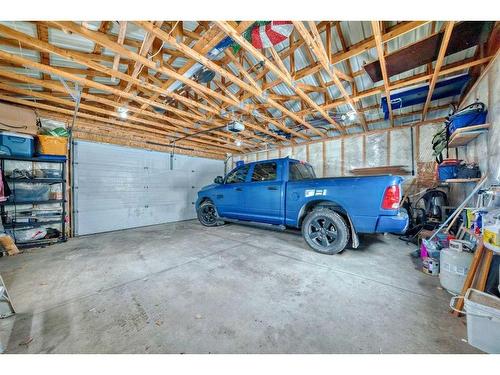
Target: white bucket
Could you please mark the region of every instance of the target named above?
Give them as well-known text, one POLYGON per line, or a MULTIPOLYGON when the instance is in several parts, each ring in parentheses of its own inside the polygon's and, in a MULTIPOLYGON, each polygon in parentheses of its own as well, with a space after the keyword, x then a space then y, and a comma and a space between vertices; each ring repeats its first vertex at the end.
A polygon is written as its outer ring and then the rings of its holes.
MULTIPOLYGON (((464 297, 465 305, 465 312, 467 316, 467 331, 469 344, 485 352, 495 354, 500 354, 500 298, 474 289, 469 289, 464 297)), ((455 298, 452 298, 452 303, 454 303, 455 298)))

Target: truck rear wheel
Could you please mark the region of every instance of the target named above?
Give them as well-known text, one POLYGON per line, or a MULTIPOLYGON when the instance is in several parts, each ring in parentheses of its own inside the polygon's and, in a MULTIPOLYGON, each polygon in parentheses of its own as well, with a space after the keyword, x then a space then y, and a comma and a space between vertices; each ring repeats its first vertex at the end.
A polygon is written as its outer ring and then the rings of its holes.
POLYGON ((305 217, 302 226, 302 234, 307 244, 315 251, 319 253, 332 255, 341 252, 346 247, 349 240, 349 230, 345 221, 339 214, 327 208, 320 208, 312 211, 305 217))

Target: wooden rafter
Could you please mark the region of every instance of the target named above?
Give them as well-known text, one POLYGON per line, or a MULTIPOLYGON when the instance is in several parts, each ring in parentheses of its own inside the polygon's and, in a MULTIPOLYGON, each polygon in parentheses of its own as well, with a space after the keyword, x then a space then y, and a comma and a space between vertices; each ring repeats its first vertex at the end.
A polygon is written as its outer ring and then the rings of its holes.
MULTIPOLYGON (((283 73, 280 69, 275 66, 272 62, 240 35, 225 21, 215 21, 219 27, 241 45, 244 50, 251 54, 260 61, 264 62, 265 66, 269 68, 272 72, 282 79, 283 83, 286 83, 293 90, 312 108, 320 113, 324 118, 338 129, 342 134, 344 131, 341 126, 334 120, 315 102, 305 93, 299 88, 297 88, 295 82, 290 80, 287 75, 283 73)), ((302 124, 316 132, 322 137, 325 137, 325 134, 321 132, 308 123, 291 112, 289 110, 283 111, 284 107, 278 104, 274 101, 268 99, 267 101, 276 106, 282 107, 282 111, 288 115, 294 120, 302 124)))
POLYGON ((315 52, 323 68, 329 75, 337 87, 348 105, 350 105, 353 111, 357 112, 356 108, 348 92, 347 92, 339 78, 338 71, 331 66, 329 57, 327 54, 318 31, 315 22, 309 22, 309 26, 313 33, 314 37, 311 36, 301 21, 293 21, 295 27, 305 40, 307 45, 315 52))
MULTIPOLYGON (((199 129, 194 127, 187 121, 179 121, 172 118, 169 120, 179 127, 163 123, 158 122, 158 120, 164 120, 164 116, 153 112, 149 116, 156 121, 150 121, 139 118, 133 121, 127 121, 130 122, 136 122, 165 129, 175 133, 189 134, 193 131, 184 130, 187 128, 195 130, 203 130, 203 126, 199 129)), ((67 94, 65 87, 60 84, 52 83, 11 72, 6 72, 0 71, 0 76, 7 77, 17 81, 48 88, 54 92, 58 92, 67 94)), ((98 97, 92 94, 82 93, 82 98, 87 100, 85 102, 99 102, 113 108, 114 112, 106 113, 112 117, 119 117, 117 112, 115 111, 120 105, 114 101, 98 97)), ((207 134, 199 137, 207 140, 201 140, 200 143, 205 143, 210 145, 214 145, 214 142, 224 141, 222 136, 227 135, 223 133, 219 133, 220 138, 213 137, 207 134)), ((102 113, 102 108, 94 106, 81 107, 91 111, 96 111, 102 113)), ((37 92, 30 91, 26 91, 22 94, 29 96, 36 96, 37 92)), ((56 97, 53 93, 50 97, 42 96, 39 98, 50 100, 56 97)), ((130 107, 131 112, 138 111, 135 107, 130 107)), ((9 89, 4 87, 4 91, 9 89)), ((230 144, 228 148, 233 148, 230 144)), ((199 141, 195 139, 194 142, 199 141)))
POLYGON ((380 63, 381 70, 383 78, 385 91, 385 95, 389 112, 390 124, 392 128, 394 125, 394 117, 393 113, 391 100, 390 95, 390 85, 389 78, 387 72, 385 58, 385 52, 384 52, 382 35, 379 21, 372 21, 372 28, 375 40, 376 48, 380 63))
MULTIPOLYGON (((191 88, 196 92, 201 92, 213 97, 247 112, 252 113, 238 102, 236 102, 224 95, 222 95, 203 85, 161 65, 159 67, 152 61, 142 56, 123 47, 97 32, 89 30, 71 22, 50 22, 61 28, 65 28, 73 32, 81 35, 89 39, 99 43, 115 52, 132 60, 139 61, 144 65, 163 73, 180 81, 191 88)), ((188 99, 172 92, 166 92, 164 90, 161 94, 174 97, 180 101, 184 101, 188 99)), ((153 90, 162 90, 154 85, 153 90)), ((280 106, 282 110, 290 112, 284 107, 280 106)), ((295 117, 305 123, 305 122, 297 116, 295 117)), ((193 117, 192 112, 188 116, 193 117)), ((141 97, 135 96, 136 100, 141 97)), ((156 32, 160 34, 156 27, 156 32)), ((164 106, 159 107, 164 108, 164 106)))
POLYGON ((445 29, 438 56, 435 65, 434 72, 431 79, 429 86, 429 90, 423 110, 422 115, 422 120, 426 119, 427 112, 431 101, 434 90, 445 56, 448 45, 454 25, 454 21, 448 21, 446 24, 445 29))
MULTIPOLYGON (((41 41, 48 42, 48 29, 45 25, 39 24, 37 24, 36 27, 37 32, 37 36, 41 41)), ((40 62, 43 64, 50 65, 50 56, 48 53, 44 52, 40 52, 40 62)), ((45 80, 49 80, 50 76, 46 74, 42 74, 43 79, 45 80)))
MULTIPOLYGON (((13 36, 20 39, 25 43, 39 49, 46 50, 49 52, 54 53, 87 66, 92 69, 104 72, 111 76, 114 75, 123 80, 130 81, 135 84, 149 89, 155 91, 164 92, 156 86, 131 77, 126 74, 119 72, 98 64, 79 55, 74 56, 71 52, 58 48, 47 43, 43 43, 33 38, 2 25, 0 25, 0 32, 13 36)), ((145 102, 157 108, 162 108, 174 113, 187 116, 197 121, 206 121, 204 116, 185 111, 159 102, 153 102, 117 89, 111 86, 102 85, 92 81, 86 80, 80 82, 85 82, 86 86, 105 90, 111 87, 113 88, 113 93, 119 97, 125 97, 133 101, 145 102)), ((179 100, 195 106, 200 107, 210 112, 219 113, 209 107, 203 105, 174 93, 170 93, 173 97, 179 100)), ((66 77, 72 77, 68 79, 75 80, 76 76, 68 73, 66 77)), ((57 68, 51 70, 56 72, 67 73, 57 68)), ((24 63, 30 64, 30 61, 25 60, 24 63)), ((168 122, 171 118, 165 118, 168 122)), ((133 121, 135 118, 131 118, 133 121)))
MULTIPOLYGON (((360 109, 361 107, 358 103, 352 103, 356 108, 362 127, 365 132, 369 130, 364 113, 360 109)), ((341 28, 341 24, 337 23, 335 26, 340 42, 341 42, 342 50, 345 51, 348 49, 347 44, 343 35, 341 28)), ((348 73, 351 77, 353 74, 353 72, 350 60, 348 59, 346 62, 348 73)), ((355 80, 353 80, 352 87, 353 91, 353 95, 356 95, 358 91, 357 85, 355 80)), ((331 52, 327 52, 327 56, 331 56, 331 52)), ((327 35, 327 41, 328 39, 328 33, 327 35)), ((331 39, 331 34, 330 37, 331 39)))
MULTIPOLYGON (((248 84, 225 69, 222 68, 206 57, 195 51, 189 47, 177 41, 162 30, 156 27, 152 24, 148 22, 137 21, 136 23, 148 31, 155 34, 158 37, 172 45, 190 57, 224 77, 255 96, 262 97, 263 93, 261 88, 248 84)), ((294 120, 302 124, 323 138, 325 135, 289 110, 273 100, 268 100, 268 102, 280 111, 286 114, 294 120)), ((235 30, 226 23, 227 27, 234 31, 235 30)), ((241 107, 240 103, 236 103, 236 107, 241 107)), ((252 84, 256 84, 254 80, 252 84)))
MULTIPOLYGON (((422 113, 423 120, 431 112, 444 110, 443 106, 431 106, 432 93, 439 78, 474 67, 478 70, 492 59, 483 52, 466 59, 443 66, 447 42, 445 22, 441 49, 433 69, 428 63, 427 71, 392 82, 383 73, 384 85, 359 91, 354 78, 366 74, 364 70, 353 71, 349 59, 374 47, 383 61, 388 41, 426 24, 422 21, 401 22, 389 27, 387 22, 374 28, 374 35, 352 45, 346 43, 339 22, 296 22, 288 46, 279 51, 272 47, 262 51, 255 49, 240 35, 254 22, 201 22, 193 29, 185 29, 180 21, 135 22, 147 32, 143 41, 127 37, 125 27, 115 35, 111 35, 111 21, 102 21, 97 32, 83 23, 42 21, 33 23, 37 29, 36 38, 0 24, 0 46, 19 47, 40 54, 40 61, 0 50, 0 99, 19 105, 28 105, 34 99, 31 106, 41 111, 49 111, 60 116, 69 116, 74 106, 58 77, 64 78, 70 87, 76 81, 83 89, 79 118, 97 123, 102 135, 107 126, 118 132, 129 132, 138 140, 155 140, 166 147, 177 137, 191 135, 184 144, 216 158, 224 154, 259 148, 263 143, 274 143, 277 147, 315 141, 314 137, 328 138, 325 132, 311 125, 310 121, 324 117, 340 133, 362 130, 369 135, 369 124, 385 121, 373 117, 374 112, 380 114, 378 106, 362 107, 362 99, 385 94, 390 99, 390 90, 428 81, 430 88, 422 113), (84 37, 95 44, 93 49, 83 53, 67 43, 62 48, 48 40, 48 28, 55 28, 84 37), (358 111, 359 123, 341 126, 329 112, 344 103, 358 111), (243 47, 236 55, 229 47, 215 59, 207 59, 207 54, 227 35, 243 47), (238 137, 245 142, 242 148, 233 144, 236 136, 219 129, 234 117, 240 119, 247 127, 238 137), (216 76, 210 83, 202 84, 189 71, 196 63, 216 72, 216 76), (51 54, 80 65, 76 67, 51 66, 51 54), (295 53, 299 49, 305 56, 306 66, 296 70, 295 53), (12 69, 26 67, 40 72, 42 79, 34 78, 19 70, 12 69), (131 111, 126 121, 121 120, 117 112, 122 105, 131 111), (102 84, 100 78, 115 78, 120 80, 120 85, 102 84), (317 85, 296 81, 313 74, 317 85), (283 83, 293 90, 292 95, 275 88, 283 83), (179 57, 188 59, 181 68, 174 68, 179 57), (322 105, 312 99, 312 94, 323 97, 322 105), (335 91, 330 89, 334 84, 341 93, 335 98, 335 91), (129 66, 126 72, 120 71, 120 63, 129 66), (368 122, 363 115, 368 111, 373 111, 368 122), (339 71, 338 62, 344 62, 345 71, 339 71), (89 94, 89 88, 105 92, 89 94), (340 51, 332 47, 340 42, 342 47, 340 51), (322 70, 326 70, 330 79, 325 80, 322 70), (114 52, 115 56, 101 53, 105 50, 114 52), (270 71, 275 78, 269 79, 270 71), (264 63, 255 64, 255 59, 264 63)), ((405 117, 416 113, 395 115, 389 102, 391 125, 395 119, 405 117)), ((88 124, 81 131, 90 131, 88 124)))
MULTIPOLYGON (((117 43, 123 45, 126 33, 127 25, 127 21, 120 21, 119 24, 120 24, 120 28, 119 29, 117 43)), ((116 54, 118 55, 115 55, 112 67, 113 70, 119 70, 120 59, 120 55, 116 54)), ((114 80, 117 78, 114 76, 112 76, 112 79, 114 80)))

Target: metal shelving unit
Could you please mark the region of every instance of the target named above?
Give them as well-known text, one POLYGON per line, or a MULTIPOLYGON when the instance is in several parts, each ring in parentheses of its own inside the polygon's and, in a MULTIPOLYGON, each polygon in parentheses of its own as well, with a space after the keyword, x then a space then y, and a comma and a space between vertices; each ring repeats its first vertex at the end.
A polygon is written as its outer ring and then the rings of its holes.
MULTIPOLYGON (((50 185, 61 184, 62 199, 34 200, 16 200, 15 194, 11 195, 8 201, 0 202, 0 213, 4 229, 9 230, 13 235, 15 241, 18 247, 29 247, 42 246, 66 241, 66 194, 66 159, 55 159, 47 157, 31 157, 33 158, 0 155, 0 167, 2 171, 6 171, 5 164, 14 161, 31 163, 31 170, 33 171, 37 163, 55 164, 61 171, 61 178, 17 178, 7 177, 5 180, 11 189, 15 189, 15 185, 19 183, 37 183, 50 185), (55 238, 24 241, 18 241, 16 237, 16 230, 23 230, 44 227, 48 227, 55 224, 61 226, 61 233, 59 237, 55 238), (28 221, 16 222, 17 219, 23 216, 17 216, 17 206, 24 205, 22 206, 31 205, 33 209, 40 205, 44 205, 47 204, 58 204, 60 213, 56 215, 43 215, 37 216, 36 212, 32 212, 31 216, 28 217, 34 221, 28 221), (14 217, 12 217, 12 222, 6 222, 7 212, 12 213, 6 208, 14 206, 14 217)), ((28 218, 24 216, 24 219, 28 218)))

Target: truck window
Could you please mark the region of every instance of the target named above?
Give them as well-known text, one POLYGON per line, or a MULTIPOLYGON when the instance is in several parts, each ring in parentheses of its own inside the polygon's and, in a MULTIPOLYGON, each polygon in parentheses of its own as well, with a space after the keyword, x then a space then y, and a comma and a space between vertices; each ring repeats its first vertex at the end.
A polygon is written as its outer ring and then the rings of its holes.
POLYGON ((231 172, 227 175, 225 183, 228 184, 245 182, 246 176, 247 174, 249 169, 249 165, 245 165, 231 172))
POLYGON ((294 162, 296 163, 290 163, 289 166, 289 180, 291 181, 295 180, 312 179, 316 178, 313 168, 310 165, 302 163, 294 162))
POLYGON ((256 164, 253 171, 252 178, 252 182, 259 181, 271 181, 276 179, 277 175, 277 165, 274 161, 270 163, 264 163, 256 164))

